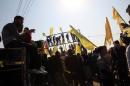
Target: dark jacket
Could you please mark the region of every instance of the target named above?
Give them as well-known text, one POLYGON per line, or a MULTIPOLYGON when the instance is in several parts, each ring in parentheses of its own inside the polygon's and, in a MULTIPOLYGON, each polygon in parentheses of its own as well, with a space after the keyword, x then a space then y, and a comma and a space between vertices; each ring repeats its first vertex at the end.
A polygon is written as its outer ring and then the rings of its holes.
POLYGON ((17 40, 19 36, 19 34, 18 29, 14 23, 7 23, 9 24, 5 25, 2 31, 2 37, 4 46, 8 44, 14 40, 17 40))

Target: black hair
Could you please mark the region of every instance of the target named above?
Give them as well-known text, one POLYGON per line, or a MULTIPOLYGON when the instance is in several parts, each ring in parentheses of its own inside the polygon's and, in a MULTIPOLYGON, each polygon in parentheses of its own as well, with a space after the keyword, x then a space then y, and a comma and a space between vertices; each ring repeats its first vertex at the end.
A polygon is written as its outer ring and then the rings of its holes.
POLYGON ((127 13, 130 12, 130 4, 129 4, 126 10, 127 13))
POLYGON ((120 44, 118 40, 117 40, 113 42, 116 44, 120 44))
POLYGON ((29 30, 29 28, 27 27, 25 27, 24 30, 29 30))
POLYGON ((16 16, 15 15, 14 20, 21 19, 23 20, 24 18, 21 16, 16 16))

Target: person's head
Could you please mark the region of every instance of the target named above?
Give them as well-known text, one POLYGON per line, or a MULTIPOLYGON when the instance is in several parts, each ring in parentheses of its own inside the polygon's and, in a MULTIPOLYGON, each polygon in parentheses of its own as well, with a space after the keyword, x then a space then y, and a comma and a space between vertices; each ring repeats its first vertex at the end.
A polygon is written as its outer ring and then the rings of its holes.
POLYGON ((24 32, 26 32, 30 30, 28 29, 30 28, 26 27, 24 28, 24 32))
POLYGON ((18 29, 19 34, 21 32, 22 32, 23 27, 23 23, 24 19, 22 16, 15 16, 14 19, 14 23, 18 29))
POLYGON ((72 49, 69 49, 67 53, 68 53, 69 56, 72 56, 74 54, 72 49))
POLYGON ((78 54, 76 55, 80 57, 81 56, 80 53, 76 53, 78 54))
POLYGON ((94 49, 96 50, 93 51, 93 53, 98 54, 99 52, 98 47, 94 49))
POLYGON ((24 18, 21 16, 15 16, 14 19, 14 23, 18 25, 23 25, 24 18))
POLYGON ((119 45, 120 45, 119 41, 117 40, 113 42, 114 46, 119 45))
POLYGON ((100 46, 99 48, 98 46, 99 53, 102 57, 103 56, 107 53, 107 49, 106 46, 100 46))
POLYGON ((130 4, 129 4, 126 10, 126 11, 130 17, 130 4))
POLYGON ((87 49, 82 49, 84 50, 80 53, 83 55, 87 55, 87 49))
POLYGON ((59 51, 56 51, 55 55, 56 57, 60 57, 61 55, 59 51))

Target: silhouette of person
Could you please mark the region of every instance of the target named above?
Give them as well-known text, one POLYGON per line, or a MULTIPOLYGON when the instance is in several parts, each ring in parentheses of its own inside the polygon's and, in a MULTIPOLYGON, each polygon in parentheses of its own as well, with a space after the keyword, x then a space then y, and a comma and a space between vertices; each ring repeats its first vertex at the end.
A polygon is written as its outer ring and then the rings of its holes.
POLYGON ((99 57, 97 61, 97 62, 99 73, 100 84, 103 86, 114 86, 113 77, 113 75, 110 68, 111 68, 111 64, 110 64, 111 62, 110 58, 111 58, 107 51, 107 50, 106 46, 101 46, 98 48, 99 52, 99 57))
POLYGON ((128 85, 128 80, 127 82, 128 76, 128 69, 126 57, 125 52, 126 52, 126 48, 125 47, 120 45, 118 40, 116 41, 114 41, 114 47, 112 47, 111 55, 112 57, 112 65, 113 73, 116 73, 116 75, 114 75, 119 77, 117 78, 119 81, 118 85, 119 84, 121 85, 119 86, 124 86, 123 84, 125 83, 125 86, 128 86, 127 83, 128 85))
POLYGON ((3 43, 5 48, 13 46, 16 46, 13 44, 17 44, 14 42, 18 41, 21 41, 20 34, 18 33, 21 33, 23 28, 23 22, 24 18, 20 16, 16 16, 14 19, 14 22, 13 23, 9 23, 6 25, 4 27, 2 31, 2 33, 3 43))
POLYGON ((32 69, 40 69, 41 64, 40 60, 41 60, 38 54, 37 49, 36 47, 29 43, 24 42, 22 39, 23 39, 20 33, 22 32, 23 28, 23 24, 24 18, 21 16, 15 16, 14 19, 13 23, 9 23, 4 26, 2 31, 2 35, 3 43, 5 48, 18 48, 25 47, 26 49, 26 53, 27 55, 25 56, 29 56, 27 58, 27 68, 32 69))
MULTIPOLYGON (((128 24, 124 23, 121 23, 122 27, 125 28, 130 27, 130 25, 128 25, 130 24, 130 20, 129 22, 129 24, 128 24)), ((130 17, 130 4, 129 4, 126 10, 126 14, 127 12, 130 17)))
POLYGON ((31 43, 32 37, 32 32, 35 32, 35 29, 30 29, 27 27, 25 27, 22 34, 23 38, 23 41, 29 43, 31 43))
POLYGON ((126 11, 130 17, 130 4, 129 4, 126 10, 126 11))
MULTIPOLYGON (((126 55, 128 67, 129 71, 130 69, 130 42, 126 49, 126 55)), ((127 12, 130 17, 130 4, 129 4, 126 10, 126 14, 127 12)), ((129 23, 130 25, 130 21, 129 19, 129 23)))
POLYGON ((72 85, 73 83, 74 85, 75 86, 79 86, 77 85, 80 84, 80 86, 86 86, 81 84, 83 84, 82 79, 82 73, 83 75, 82 70, 82 63, 81 58, 76 55, 74 55, 74 50, 73 49, 69 49, 67 53, 68 53, 68 55, 65 59, 65 65, 66 69, 68 72, 67 76, 68 74, 67 78, 69 85, 70 86, 74 86, 72 85))
POLYGON ((1 40, 1 35, 0 38, 0 43, 2 39, 1 40))

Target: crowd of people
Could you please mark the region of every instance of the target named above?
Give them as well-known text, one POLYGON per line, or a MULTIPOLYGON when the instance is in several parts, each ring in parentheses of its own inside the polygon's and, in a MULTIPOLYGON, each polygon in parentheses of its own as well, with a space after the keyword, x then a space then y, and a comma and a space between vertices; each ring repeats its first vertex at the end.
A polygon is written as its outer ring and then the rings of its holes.
MULTIPOLYGON (((3 43, 5 48, 19 48, 23 47, 26 48, 27 54, 27 69, 32 72, 38 74, 42 74, 47 77, 43 78, 45 79, 44 85, 51 86, 93 86, 93 82, 96 81, 100 83, 100 86, 130 86, 129 72, 130 66, 130 42, 128 41, 126 46, 124 46, 120 45, 119 41, 114 41, 114 46, 109 49, 108 50, 106 46, 100 46, 96 48, 93 52, 89 53, 88 54, 87 49, 84 48, 80 53, 75 54, 74 48, 70 47, 67 51, 63 51, 63 49, 61 52, 57 51, 56 50, 55 55, 51 55, 50 57, 47 57, 47 54, 39 54, 37 47, 33 45, 31 37, 32 32, 35 32, 35 29, 30 29, 27 27, 23 29, 23 24, 24 18, 21 16, 15 16, 14 19, 13 23, 9 23, 4 26, 2 32, 2 37, 3 43)), ((65 42, 64 34, 61 34, 61 36, 55 37, 56 36, 51 37, 47 37, 47 40, 51 47, 53 44, 57 45, 65 42), (62 41, 61 43, 61 39, 62 37, 62 41)), ((77 38, 72 33, 71 35, 73 42, 77 41, 77 38)), ((130 16, 130 5, 129 5, 126 11, 130 16)), ((70 41, 69 36, 70 35, 66 34, 66 38, 68 42, 70 41)), ((127 24, 120 24, 124 27, 129 27, 129 25, 127 24)), ((120 36, 124 36, 124 34, 120 36)), ((1 42, 1 38, 0 36, 0 40, 1 42)))
POLYGON ((125 56, 126 49, 125 47, 120 45, 118 40, 114 42, 114 47, 113 47, 108 50, 107 50, 106 46, 102 46, 98 47, 91 53, 87 53, 87 50, 82 51, 82 52, 80 55, 79 52, 76 56, 73 49, 70 49, 66 52, 62 52, 60 53, 57 51, 54 56, 53 54, 51 57, 47 58, 47 54, 42 57, 47 59, 42 60, 43 66, 45 66, 46 70, 48 73, 48 79, 47 77, 48 85, 51 86, 89 86, 93 86, 93 82, 96 81, 100 83, 100 86, 128 86, 130 85, 129 80, 130 80, 128 74, 128 68, 126 54, 125 56))

